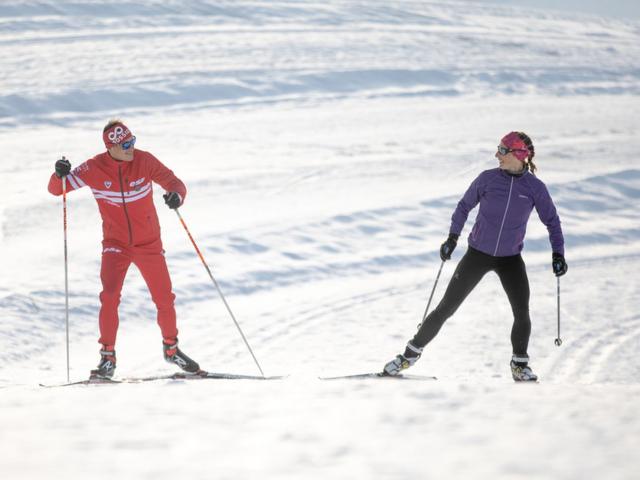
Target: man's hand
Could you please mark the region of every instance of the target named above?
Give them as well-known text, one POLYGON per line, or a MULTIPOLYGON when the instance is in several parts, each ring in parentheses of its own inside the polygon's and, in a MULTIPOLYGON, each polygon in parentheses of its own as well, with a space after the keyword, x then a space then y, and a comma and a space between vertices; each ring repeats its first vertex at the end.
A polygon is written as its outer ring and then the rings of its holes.
POLYGON ((71 163, 63 156, 62 158, 56 161, 55 166, 55 174, 60 178, 67 176, 71 170, 71 163))
POLYGON ((167 206, 171 209, 176 209, 181 206, 182 202, 182 199, 180 195, 176 192, 167 192, 167 193, 163 195, 163 197, 167 206))

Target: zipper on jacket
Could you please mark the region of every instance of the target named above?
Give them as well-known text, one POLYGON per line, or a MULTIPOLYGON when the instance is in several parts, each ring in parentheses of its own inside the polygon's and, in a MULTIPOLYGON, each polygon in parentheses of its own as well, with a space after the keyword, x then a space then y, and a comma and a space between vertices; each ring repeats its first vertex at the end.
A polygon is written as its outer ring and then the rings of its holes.
POLYGON ((497 256, 497 253, 501 236, 506 218, 510 202, 514 178, 512 176, 511 180, 508 198, 502 222, 498 236, 498 237, 495 250, 493 256, 497 256))
POLYGON ((118 171, 120 186, 122 202, 127 223, 129 235, 129 245, 133 245, 133 240, 132 229, 126 206, 126 202, 125 199, 123 186, 121 169, 121 165, 118 165, 118 171))

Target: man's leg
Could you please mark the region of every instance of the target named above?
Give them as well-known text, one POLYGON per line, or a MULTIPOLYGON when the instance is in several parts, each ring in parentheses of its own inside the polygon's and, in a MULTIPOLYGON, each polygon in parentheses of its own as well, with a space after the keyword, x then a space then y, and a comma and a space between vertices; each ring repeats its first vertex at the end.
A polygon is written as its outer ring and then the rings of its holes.
POLYGON ((159 253, 137 253, 134 258, 134 262, 139 269, 147 285, 157 309, 157 322, 160 328, 165 343, 175 342, 178 334, 174 304, 175 296, 172 291, 172 285, 165 258, 161 250, 159 253))
POLYGON ((113 348, 115 345, 119 322, 118 311, 122 286, 128 269, 131 262, 130 256, 123 251, 120 247, 104 247, 103 250, 100 276, 103 289, 100 295, 101 307, 99 315, 100 343, 104 346, 113 348))
POLYGON ((175 296, 172 291, 171 281, 163 253, 145 253, 136 254, 134 261, 140 270, 146 282, 158 312, 157 319, 163 338, 163 353, 166 361, 176 365, 186 372, 191 373, 196 373, 200 372, 199 364, 185 354, 178 346, 175 308, 174 303, 175 296))

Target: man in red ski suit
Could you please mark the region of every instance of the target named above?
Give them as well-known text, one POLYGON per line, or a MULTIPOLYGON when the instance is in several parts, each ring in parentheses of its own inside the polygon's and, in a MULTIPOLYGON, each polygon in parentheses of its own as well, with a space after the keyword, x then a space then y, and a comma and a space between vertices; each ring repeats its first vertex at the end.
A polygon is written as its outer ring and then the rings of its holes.
POLYGON ((103 138, 107 150, 86 161, 71 171, 71 164, 64 158, 55 163, 55 172, 50 178, 48 189, 54 196, 63 194, 62 178, 66 178, 66 190, 70 191, 88 186, 94 195, 102 218, 103 244, 100 276, 103 288, 100 297, 101 306, 99 317, 101 359, 97 369, 91 371, 93 377, 112 378, 115 368, 115 343, 119 323, 118 310, 121 291, 128 268, 133 263, 139 268, 157 308, 157 319, 163 338, 164 359, 193 374, 200 370, 198 364, 187 356, 178 348, 176 318, 171 281, 164 256, 158 219, 153 200, 152 181, 166 190, 165 202, 172 210, 182 205, 186 196, 186 188, 182 181, 169 169, 150 153, 134 148, 136 138, 120 120, 112 120, 104 127, 103 138))

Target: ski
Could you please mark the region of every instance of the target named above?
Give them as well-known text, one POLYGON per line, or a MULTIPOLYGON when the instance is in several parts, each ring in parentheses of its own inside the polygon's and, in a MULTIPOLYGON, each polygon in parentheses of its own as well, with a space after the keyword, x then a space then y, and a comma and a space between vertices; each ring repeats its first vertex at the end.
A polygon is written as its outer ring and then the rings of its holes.
POLYGON ((369 373, 346 375, 342 376, 328 377, 317 377, 321 380, 332 380, 355 379, 368 379, 377 378, 393 380, 406 380, 429 381, 437 380, 436 376, 409 375, 411 374, 388 375, 382 372, 375 373, 369 373))
POLYGON ((111 379, 93 378, 67 383, 47 385, 48 384, 40 384, 40 386, 45 388, 60 387, 79 385, 102 385, 131 383, 140 383, 165 380, 169 381, 182 380, 199 380, 208 379, 231 380, 277 380, 286 378, 288 376, 260 376, 209 372, 205 371, 201 371, 193 374, 179 372, 167 375, 160 375, 144 377, 127 377, 115 380, 111 379))
POLYGON ((84 385, 106 385, 123 383, 122 381, 103 378, 91 378, 84 380, 58 384, 44 384, 40 383, 39 386, 46 388, 63 387, 69 386, 84 385))
POLYGON ((168 380, 201 380, 205 379, 236 380, 277 380, 286 378, 287 376, 263 376, 222 373, 202 371, 192 374, 180 372, 168 375, 163 375, 144 377, 130 377, 120 380, 125 383, 137 383, 153 381, 168 380))

